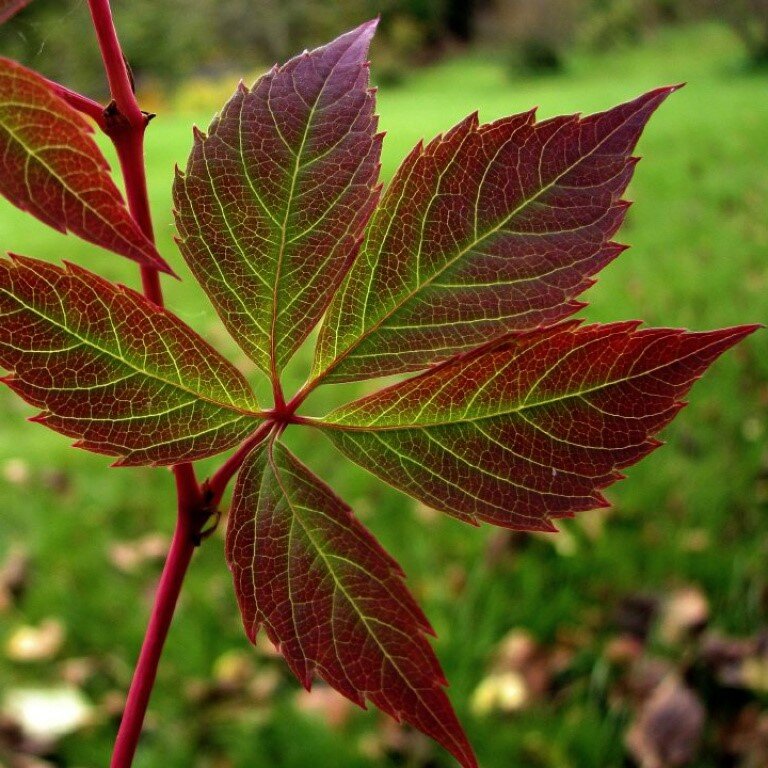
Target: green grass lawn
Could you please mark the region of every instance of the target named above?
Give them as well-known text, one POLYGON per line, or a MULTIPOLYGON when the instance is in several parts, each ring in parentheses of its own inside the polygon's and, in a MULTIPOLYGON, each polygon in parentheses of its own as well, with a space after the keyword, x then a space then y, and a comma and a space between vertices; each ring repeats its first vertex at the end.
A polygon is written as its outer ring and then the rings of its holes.
MULTIPOLYGON (((401 563, 440 636, 435 645, 452 685, 451 694, 485 768, 519 765, 584 768, 621 765, 626 712, 607 703, 604 644, 613 634, 618 602, 631 593, 655 593, 686 584, 698 586, 710 600, 713 625, 725 632, 747 635, 766 622, 768 610, 768 439, 768 334, 761 331, 721 361, 692 392, 691 404, 665 434, 668 443, 608 492, 614 506, 608 516, 590 512, 562 524, 560 537, 530 537, 501 547, 498 534, 434 515, 340 459, 319 434, 288 434, 288 441, 319 474, 337 488, 401 563), (576 650, 562 693, 511 716, 473 714, 469 704, 502 637, 521 626, 543 643, 571 643, 576 650)), ((632 245, 588 293, 590 320, 644 319, 649 323, 704 329, 768 318, 768 79, 739 71, 739 48, 723 30, 706 27, 664 33, 640 48, 576 60, 563 76, 513 79, 491 55, 464 56, 413 74, 402 87, 379 92, 380 125, 387 131, 383 165, 387 177, 418 138, 431 138, 477 107, 483 121, 539 105, 541 116, 606 108, 657 85, 687 81, 652 120, 638 150, 643 156, 628 196, 635 201, 619 239, 632 245)), ((0 652, 0 693, 23 684, 51 685, 71 670, 70 659, 90 659, 93 667, 79 684, 98 708, 94 724, 64 739, 58 750, 58 766, 104 767, 116 723, 106 704, 127 687, 160 565, 150 560, 129 573, 117 569, 109 556, 113 543, 172 531, 174 512, 171 476, 159 470, 107 470, 107 460, 70 449, 65 439, 23 420, 34 412, 4 390, 0 394, 0 556, 18 545, 28 549, 31 561, 27 590, 19 606, 0 613, 0 644, 21 624, 57 617, 66 626, 66 642, 55 660, 36 664, 12 663, 0 652)), ((335 729, 295 706, 297 685, 266 652, 252 653, 241 630, 223 554, 223 538, 216 535, 198 552, 171 636, 136 768, 303 766, 451 765, 437 749, 429 762, 375 758, 371 732, 380 721, 375 713, 354 714, 344 728, 335 729), (204 695, 209 680, 220 679, 234 663, 252 664, 253 687, 276 686, 268 704, 255 694, 204 695)), ((173 245, 170 193, 174 163, 183 163, 190 147, 192 122, 205 126, 211 115, 160 114, 148 133, 149 180, 160 248, 184 280, 167 283, 168 304, 195 328, 214 341, 263 388, 254 369, 228 340, 173 245)), ((68 259, 130 284, 137 284, 133 265, 28 220, 4 201, 0 203, 0 241, 5 249, 56 261, 68 259)), ((306 411, 320 413, 341 396, 329 387, 309 400, 306 411)), ((310 356, 306 349, 291 369, 289 387, 299 384, 310 356)), ((706 755, 696 765, 716 766, 706 755)))

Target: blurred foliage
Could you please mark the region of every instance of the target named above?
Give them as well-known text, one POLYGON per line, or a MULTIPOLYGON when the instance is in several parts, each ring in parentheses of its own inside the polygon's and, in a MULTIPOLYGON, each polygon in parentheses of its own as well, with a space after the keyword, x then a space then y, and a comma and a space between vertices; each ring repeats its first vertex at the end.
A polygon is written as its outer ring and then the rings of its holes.
POLYGON ((679 0, 498 0, 488 5, 480 17, 478 28, 482 37, 508 51, 508 59, 513 74, 556 72, 563 69, 575 50, 579 48, 596 51, 604 51, 621 45, 638 43, 661 23, 677 21, 679 0))
MULTIPOLYGON (((312 47, 365 20, 380 14, 381 26, 374 45, 378 84, 400 84, 412 67, 433 61, 438 55, 470 41, 499 50, 514 74, 561 71, 578 50, 604 51, 617 46, 638 43, 661 26, 711 18, 731 25, 753 63, 768 64, 768 0, 335 0, 113 0, 114 13, 129 60, 143 91, 169 92, 189 77, 215 79, 226 73, 258 71, 307 47, 312 47)), ((87 4, 84 0, 37 0, 0 30, 0 47, 5 55, 16 58, 76 88, 104 95, 98 50, 90 34, 87 4)))
MULTIPOLYGON (((257 66, 284 60, 300 49, 312 47, 365 20, 380 14, 382 19, 377 45, 392 70, 423 59, 454 29, 468 36, 470 4, 451 0, 338 0, 332 3, 313 0, 120 0, 111 3, 123 45, 137 80, 144 86, 155 81, 172 86, 192 73, 210 76, 233 70, 251 71, 257 66)), ((87 31, 89 24, 87 4, 81 0, 38 0, 0 31, 0 43, 4 55, 9 55, 73 86, 94 92, 103 87, 97 48, 87 31)))
POLYGON ((702 10, 710 16, 727 22, 733 29, 741 40, 745 47, 751 64, 760 68, 768 68, 768 0, 692 0, 698 9, 702 10))
POLYGON ((622 46, 637 44, 663 26, 695 22, 707 19, 727 23, 741 40, 751 64, 762 66, 768 65, 768 0, 491 0, 475 9, 477 17, 473 29, 477 30, 481 39, 506 51, 513 74, 561 71, 577 49, 599 52, 622 46))
POLYGON ((623 44, 639 42, 643 36, 656 26, 664 15, 662 9, 674 6, 674 0, 662 3, 655 0, 593 0, 594 13, 590 15, 582 25, 580 31, 581 41, 594 50, 602 50, 623 44))
POLYGON ((571 46, 575 33, 580 3, 576 0, 507 0, 498 3, 488 20, 498 40, 503 43, 509 52, 509 60, 513 73, 552 72, 560 70, 564 67, 566 50, 571 46))

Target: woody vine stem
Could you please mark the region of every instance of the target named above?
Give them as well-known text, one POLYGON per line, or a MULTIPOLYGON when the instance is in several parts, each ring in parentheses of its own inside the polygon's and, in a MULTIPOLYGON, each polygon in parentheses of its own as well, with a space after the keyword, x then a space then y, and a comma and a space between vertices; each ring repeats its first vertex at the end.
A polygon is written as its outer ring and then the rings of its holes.
MULTIPOLYGON (((185 576, 196 546, 200 544, 203 529, 219 503, 228 482, 234 475, 249 449, 266 437, 274 424, 267 420, 210 481, 200 486, 192 464, 181 464, 174 467, 178 503, 176 527, 156 594, 155 601, 129 692, 110 764, 111 768, 130 768, 135 754, 161 655, 185 576)), ((148 199, 144 158, 144 134, 151 117, 141 110, 135 95, 132 78, 115 29, 109 0, 88 0, 113 102, 105 109, 97 103, 58 84, 53 84, 59 95, 74 107, 91 117, 114 143, 123 176, 128 207, 132 216, 147 237, 154 243, 154 235, 148 199)), ((141 266, 141 277, 144 296, 159 306, 163 306, 163 296, 158 272, 154 268, 141 266)))

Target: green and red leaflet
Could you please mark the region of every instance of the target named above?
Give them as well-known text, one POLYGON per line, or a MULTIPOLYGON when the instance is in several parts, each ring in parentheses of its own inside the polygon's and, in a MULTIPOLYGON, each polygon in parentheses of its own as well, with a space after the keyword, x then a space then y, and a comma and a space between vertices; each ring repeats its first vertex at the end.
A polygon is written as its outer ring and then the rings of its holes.
MULTIPOLYGON (((607 504, 602 491, 659 444, 656 434, 673 419, 693 383, 718 356, 756 329, 748 326, 703 332, 639 328, 636 322, 584 326, 567 318, 583 306, 577 298, 624 248, 613 240, 629 205, 622 199, 637 161, 631 154, 649 117, 676 87, 660 88, 600 114, 536 121, 533 111, 480 125, 476 114, 409 154, 382 196, 378 180, 381 144, 366 58, 375 21, 269 71, 250 88, 241 85, 205 134, 196 131, 190 159, 173 186, 180 251, 235 340, 272 380, 275 407, 262 411, 244 377, 180 319, 133 292, 72 265, 60 267, 16 255, 0 262, 0 363, 12 372, 4 381, 42 413, 34 419, 76 440, 80 447, 115 456, 119 465, 174 464, 207 457, 246 441, 232 458, 242 461, 233 496, 226 553, 246 631, 252 642, 262 627, 305 687, 316 674, 361 707, 368 701, 436 739, 466 768, 478 764, 444 691, 445 679, 428 641, 429 623, 405 587, 403 573, 342 500, 278 441, 289 425, 316 427, 353 461, 422 502, 472 524, 487 522, 507 528, 553 531, 555 519, 607 504), (296 410, 319 384, 406 373, 417 374, 316 419, 296 410), (279 373, 322 318, 310 380, 286 405, 279 373)), ((156 269, 169 269, 130 218, 84 121, 41 77, 0 59, 0 192, 39 218, 156 269)))
POLYGON ((674 417, 693 382, 722 353, 755 329, 749 326, 693 334, 674 329, 637 329, 637 322, 579 327, 573 323, 513 336, 334 411, 321 422, 324 431, 345 455, 396 487, 427 504, 473 524, 483 521, 513 529, 555 531, 551 520, 608 504, 600 491, 620 478, 619 470, 633 464, 661 444, 652 437, 674 417))
POLYGON ((0 193, 16 206, 61 232, 71 232, 92 243, 133 260, 142 265, 170 273, 170 268, 132 218, 119 191, 109 173, 109 165, 93 138, 91 125, 80 113, 61 98, 47 81, 36 73, 8 59, 0 58, 0 193))
POLYGON ((183 322, 130 289, 117 286, 84 269, 69 264, 65 269, 40 261, 16 256, 0 262, 0 364, 13 372, 4 381, 25 400, 44 411, 34 419, 63 434, 77 439, 76 446, 117 457, 120 465, 155 464, 169 465, 217 454, 242 440, 253 428, 259 407, 244 377, 183 322))
POLYGON ((475 113, 446 134, 414 149, 396 173, 372 219, 360 255, 330 307, 317 346, 314 375, 330 381, 345 381, 419 370, 513 330, 528 330, 563 319, 583 306, 573 299, 590 285, 592 277, 624 249, 612 241, 628 206, 621 199, 635 167, 632 151, 650 115, 675 88, 661 88, 611 110, 587 117, 561 117, 536 123, 533 111, 480 126, 475 113))
POLYGON ((302 54, 258 80, 250 90, 241 85, 205 134, 197 133, 185 174, 177 174, 174 195, 180 250, 236 341, 267 374, 278 373, 318 322, 355 257, 365 225, 377 201, 381 136, 377 132, 373 93, 369 87, 366 54, 377 23, 369 22, 315 51, 302 54))
POLYGON ((442 687, 447 684, 425 635, 434 631, 405 586, 401 569, 354 516, 352 510, 278 442, 270 441, 250 454, 239 474, 228 525, 227 553, 247 634, 253 643, 262 625, 299 679, 309 690, 314 673, 362 707, 367 699, 398 720, 404 719, 442 743, 464 766, 476 765, 472 752, 442 687))

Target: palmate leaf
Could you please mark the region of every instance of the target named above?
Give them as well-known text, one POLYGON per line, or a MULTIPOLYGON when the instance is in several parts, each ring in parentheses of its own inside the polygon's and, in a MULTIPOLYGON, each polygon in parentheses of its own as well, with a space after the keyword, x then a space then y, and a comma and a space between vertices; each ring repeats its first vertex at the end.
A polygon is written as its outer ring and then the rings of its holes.
POLYGON ((32 259, 16 256, 0 262, 0 365, 14 372, 3 380, 24 399, 44 411, 36 420, 63 434, 76 438, 78 447, 118 457, 118 465, 173 464, 217 454, 243 439, 254 427, 259 407, 244 378, 198 335, 176 317, 129 289, 114 285, 87 270, 70 265, 65 269, 32 259))
POLYGON ((551 520, 607 504, 600 491, 621 477, 618 471, 640 460, 661 443, 652 436, 673 419, 691 385, 719 355, 753 331, 756 325, 699 333, 670 329, 637 330, 637 322, 579 327, 575 322, 510 338, 488 346, 334 411, 320 424, 329 438, 351 459, 394 486, 433 507, 471 523, 485 521, 508 528, 531 530, 555 530, 551 520))
POLYGON ((241 85, 205 135, 197 133, 185 174, 177 174, 174 196, 181 251, 235 340, 264 371, 275 377, 321 317, 357 252, 363 229, 376 203, 381 137, 377 132, 373 93, 368 86, 367 49, 377 23, 369 22, 316 50, 300 55, 262 77, 250 90, 241 85))
MULTIPOLYGON (((475 115, 408 156, 379 203, 378 171, 381 143, 365 59, 376 22, 370 22, 273 70, 249 88, 241 86, 205 135, 198 131, 185 173, 177 173, 174 194, 181 252, 236 341, 274 381, 275 408, 262 412, 244 377, 178 318, 131 291, 71 265, 64 268, 16 256, 0 261, 0 364, 12 371, 3 381, 43 412, 35 419, 122 464, 175 464, 210 456, 250 439, 207 485, 215 501, 243 455, 229 519, 227 556, 247 633, 252 641, 262 626, 307 688, 316 674, 361 706, 368 701, 436 739, 467 768, 477 763, 445 693, 445 679, 428 641, 429 623, 405 587, 403 573, 337 496, 276 440, 289 424, 315 425, 352 459, 397 488, 464 521, 531 530, 554 530, 553 520, 606 503, 601 491, 659 444, 654 435, 672 419, 693 382, 720 354, 755 329, 749 326, 699 333, 670 329, 638 329, 638 323, 586 326, 563 320, 582 306, 575 299, 623 248, 612 241, 628 206, 621 199, 633 173, 633 149, 650 115, 675 88, 661 88, 601 114, 536 122, 532 112, 480 125, 475 115), (315 420, 294 413, 317 384, 428 370, 315 420), (283 399, 279 373, 325 312, 310 381, 292 400, 283 399)), ((57 96, 43 78, 0 58, 0 193, 50 224, 161 270, 168 268, 131 219, 82 117, 57 96)))
POLYGON ((29 4, 32 0, 0 0, 0 24, 4 23, 13 16, 29 4))
POLYGON ((433 630, 404 585, 402 571, 336 495, 278 442, 271 442, 252 451, 241 470, 234 493, 227 534, 227 554, 247 634, 253 642, 261 625, 308 689, 314 673, 362 707, 367 699, 395 718, 409 722, 444 745, 467 768, 477 763, 444 691, 445 678, 425 636, 433 630))
POLYGON ((371 221, 361 253, 331 305, 319 337, 313 375, 331 381, 344 381, 418 370, 512 330, 528 330, 559 321, 583 306, 572 299, 592 284, 591 277, 624 249, 610 241, 622 222, 627 206, 621 199, 636 165, 631 153, 650 115, 675 88, 661 88, 606 112, 587 117, 567 116, 536 123, 533 111, 480 126, 475 114, 426 146, 418 145, 399 168, 371 221))
MULTIPOLYGON (((292 421, 316 425, 351 459, 406 493, 463 520, 531 530, 555 530, 552 520, 607 503, 601 491, 660 443, 653 436, 673 418, 691 384, 718 355, 749 333, 753 326, 696 334, 673 329, 638 330, 636 322, 592 327, 562 321, 582 306, 575 299, 624 247, 612 242, 628 206, 622 199, 636 163, 631 154, 649 117, 674 88, 661 88, 599 115, 560 117, 537 124, 531 112, 480 126, 475 115, 408 156, 375 210, 379 148, 365 57, 373 26, 368 24, 271 72, 249 90, 241 87, 205 136, 198 134, 185 175, 178 174, 174 190, 181 250, 236 340, 273 380, 327 307, 316 350, 311 382, 294 404, 321 381, 346 381, 429 368, 427 372, 337 410, 324 419, 294 418, 292 407, 276 402, 274 435, 292 421), (350 268, 369 217, 360 253, 350 268)), ((237 479, 227 535, 227 554, 246 631, 252 642, 262 626, 307 688, 315 673, 360 705, 367 700, 437 739, 466 767, 477 764, 443 690, 444 678, 425 638, 430 626, 405 588, 400 571, 338 497, 273 438, 249 453, 237 479)))
POLYGON ((169 273, 170 268, 131 217, 120 193, 110 176, 108 163, 92 137, 92 128, 85 118, 56 94, 41 76, 12 61, 0 57, 0 193, 16 206, 61 232, 71 232, 90 242, 147 266, 169 273))

